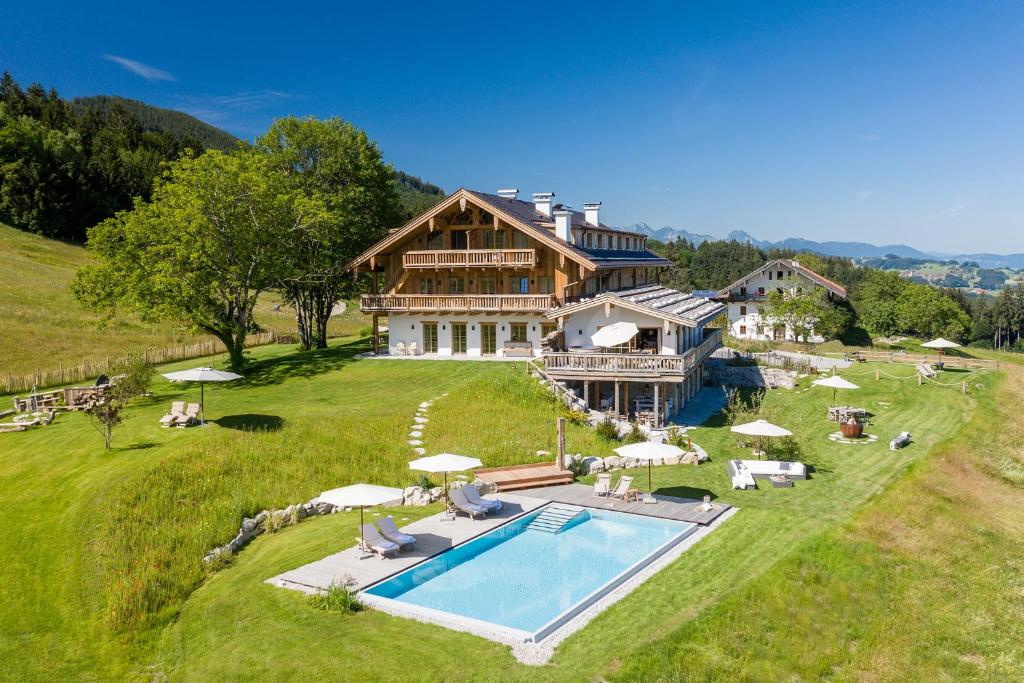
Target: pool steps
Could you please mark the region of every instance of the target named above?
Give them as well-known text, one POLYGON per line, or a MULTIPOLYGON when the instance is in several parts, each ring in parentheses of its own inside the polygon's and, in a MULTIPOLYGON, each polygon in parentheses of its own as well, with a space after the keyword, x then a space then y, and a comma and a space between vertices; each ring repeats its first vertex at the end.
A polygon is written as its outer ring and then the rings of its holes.
POLYGON ((568 525, 581 516, 585 511, 583 507, 555 503, 547 506, 527 525, 526 529, 546 532, 556 534, 565 529, 568 525))

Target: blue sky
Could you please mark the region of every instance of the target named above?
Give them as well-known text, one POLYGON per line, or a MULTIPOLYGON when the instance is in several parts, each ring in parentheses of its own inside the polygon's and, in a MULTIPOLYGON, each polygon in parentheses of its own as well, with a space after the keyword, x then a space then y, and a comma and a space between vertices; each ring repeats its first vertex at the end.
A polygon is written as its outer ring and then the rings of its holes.
POLYGON ((212 3, 6 3, 0 9, 0 63, 22 83, 38 80, 66 95, 115 94, 186 111, 248 139, 262 132, 276 115, 341 116, 365 128, 395 166, 452 190, 462 185, 487 191, 514 185, 524 192, 551 191, 570 205, 602 200, 606 223, 668 225, 719 235, 738 228, 761 238, 855 239, 946 251, 1024 252, 1024 3, 741 3, 667 4, 526 3, 385 3, 246 3, 233 7, 212 3))

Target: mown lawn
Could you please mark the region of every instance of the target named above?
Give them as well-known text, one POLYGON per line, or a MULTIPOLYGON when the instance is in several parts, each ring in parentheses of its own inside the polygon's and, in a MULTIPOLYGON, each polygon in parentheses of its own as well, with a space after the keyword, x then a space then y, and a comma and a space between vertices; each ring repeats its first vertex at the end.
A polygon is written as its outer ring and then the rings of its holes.
MULTIPOLYGON (((695 431, 695 439, 713 455, 710 465, 656 468, 655 488, 672 495, 711 495, 742 508, 733 519, 560 647, 551 665, 538 669, 519 666, 504 647, 481 639, 368 611, 347 618, 310 609, 300 595, 262 583, 268 577, 334 552, 355 536, 355 516, 346 514, 311 520, 255 541, 228 568, 206 577, 199 559, 207 548, 230 538, 242 515, 311 498, 322 489, 362 480, 402 486, 412 483, 406 434, 418 402, 446 391, 449 395, 432 407, 425 445, 430 453, 445 450, 478 454, 488 465, 532 460, 535 449, 552 449, 555 408, 515 364, 351 360, 366 341, 342 343, 325 352, 301 356, 284 347, 260 348, 245 382, 211 388, 206 398, 217 424, 204 430, 161 430, 155 423, 170 400, 188 391, 157 379, 153 398, 139 405, 115 434, 116 450, 108 455, 83 415, 66 415, 50 428, 5 436, 0 457, 0 506, 10 533, 0 534, 0 550, 9 560, 0 583, 0 665, 14 678, 165 676, 174 679, 333 679, 430 680, 508 679, 687 678, 691 673, 771 678, 784 671, 821 671, 802 663, 813 648, 802 647, 775 669, 764 667, 764 652, 744 642, 755 637, 754 624, 728 629, 752 605, 761 605, 762 627, 778 630, 842 610, 845 593, 816 593, 788 564, 834 555, 819 546, 889 497, 886 488, 969 421, 977 405, 993 410, 998 374, 977 375, 970 398, 950 389, 897 378, 874 382, 870 365, 851 369, 865 388, 849 399, 877 413, 869 430, 884 437, 872 446, 836 446, 825 437, 833 427, 822 418, 831 394, 821 389, 771 392, 766 403, 798 436, 802 459, 814 467, 813 478, 789 490, 730 491, 724 461, 744 454, 722 424, 695 431), (914 431, 916 443, 896 455, 885 449, 888 437, 903 429, 914 431), (695 633, 707 638, 707 661, 691 657, 695 633), (803 590, 803 598, 771 607, 770 597, 803 590), (750 668, 722 668, 724 656, 750 663, 750 668)), ((569 450, 606 456, 614 446, 575 426, 569 430, 569 450)), ((433 513, 435 508, 394 510, 401 517, 433 513)), ((910 368, 886 368, 908 376, 910 368)))

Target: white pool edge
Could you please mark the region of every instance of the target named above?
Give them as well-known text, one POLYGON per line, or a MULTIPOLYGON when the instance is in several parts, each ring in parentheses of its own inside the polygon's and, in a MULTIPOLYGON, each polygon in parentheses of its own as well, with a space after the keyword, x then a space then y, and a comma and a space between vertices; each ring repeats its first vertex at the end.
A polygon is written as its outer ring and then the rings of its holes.
POLYGON ((550 659, 556 646, 573 633, 581 629, 602 611, 623 598, 652 576, 676 559, 720 524, 734 515, 738 508, 731 508, 706 526, 696 525, 682 532, 657 548, 640 561, 614 577, 533 633, 447 612, 361 592, 360 599, 367 605, 389 614, 472 634, 511 646, 513 655, 522 663, 541 666, 550 659))

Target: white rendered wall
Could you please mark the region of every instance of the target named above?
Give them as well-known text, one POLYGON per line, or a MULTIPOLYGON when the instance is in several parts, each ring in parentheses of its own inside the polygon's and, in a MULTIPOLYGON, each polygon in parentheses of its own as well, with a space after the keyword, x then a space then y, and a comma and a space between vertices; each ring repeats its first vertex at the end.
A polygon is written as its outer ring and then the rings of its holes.
MULTIPOLYGON (((668 335, 664 330, 664 321, 660 318, 612 305, 608 316, 605 315, 605 307, 601 305, 567 316, 564 322, 565 337, 567 347, 579 346, 585 348, 594 347, 591 338, 599 328, 618 322, 632 322, 641 328, 656 328, 661 330, 659 355, 672 355, 677 353, 677 337, 682 333, 685 341, 687 336, 686 329, 691 329, 670 322, 668 335)), ((691 340, 699 338, 695 330, 689 333, 691 340)), ((682 352, 696 344, 691 343, 682 350, 682 352)))
POLYGON ((397 356, 396 345, 401 342, 407 345, 411 342, 416 342, 418 356, 424 353, 422 322, 433 322, 437 323, 438 356, 453 356, 452 323, 467 323, 467 352, 458 356, 478 357, 482 355, 481 323, 491 323, 495 325, 497 353, 493 355, 500 357, 504 356, 503 347, 511 338, 511 322, 527 323, 527 341, 532 343, 534 356, 540 356, 540 342, 542 338, 541 323, 553 322, 537 314, 505 315, 471 315, 393 314, 388 317, 388 333, 389 353, 397 356))

